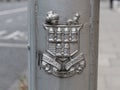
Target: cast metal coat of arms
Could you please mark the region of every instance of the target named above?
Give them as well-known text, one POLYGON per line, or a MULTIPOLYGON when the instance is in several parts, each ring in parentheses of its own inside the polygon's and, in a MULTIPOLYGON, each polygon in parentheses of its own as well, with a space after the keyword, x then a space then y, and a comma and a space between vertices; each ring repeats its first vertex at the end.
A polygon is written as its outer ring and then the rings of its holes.
POLYGON ((80 74, 84 69, 86 65, 85 57, 83 53, 80 52, 80 32, 84 25, 79 23, 80 15, 79 13, 76 13, 72 19, 68 19, 65 23, 66 24, 59 24, 59 19, 60 19, 58 14, 53 11, 49 11, 47 14, 45 21, 45 24, 44 22, 43 26, 46 31, 47 36, 46 39, 47 39, 46 46, 46 53, 44 53, 42 58, 41 65, 42 69, 49 74, 51 74, 58 77, 62 77, 63 78, 72 76, 76 74, 80 74))

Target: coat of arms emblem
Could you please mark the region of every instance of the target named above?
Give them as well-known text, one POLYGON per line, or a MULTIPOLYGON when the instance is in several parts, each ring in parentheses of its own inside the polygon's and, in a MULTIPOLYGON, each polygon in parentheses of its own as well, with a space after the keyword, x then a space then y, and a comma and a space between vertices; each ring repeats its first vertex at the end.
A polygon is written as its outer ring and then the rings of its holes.
POLYGON ((79 21, 80 16, 77 12, 73 18, 74 19, 68 19, 65 24, 59 24, 59 15, 56 13, 52 11, 49 11, 47 14, 45 24, 43 24, 43 26, 46 31, 46 40, 47 38, 46 47, 46 53, 43 54, 42 61, 42 67, 47 73, 52 74, 59 77, 67 77, 72 76, 77 73, 80 74, 82 72, 86 65, 85 58, 84 54, 80 52, 80 32, 83 26, 83 24, 80 24, 79 21))

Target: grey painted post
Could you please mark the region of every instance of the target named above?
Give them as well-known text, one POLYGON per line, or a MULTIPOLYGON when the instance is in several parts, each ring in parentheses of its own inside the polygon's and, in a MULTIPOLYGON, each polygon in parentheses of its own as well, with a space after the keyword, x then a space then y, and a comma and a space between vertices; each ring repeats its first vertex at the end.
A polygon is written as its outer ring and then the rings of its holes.
POLYGON ((29 90, 97 90, 97 78, 98 56, 98 35, 99 13, 99 0, 30 0, 29 7, 29 18, 30 16, 29 25, 29 31, 30 29, 29 37, 29 41, 30 45, 29 50, 29 90))

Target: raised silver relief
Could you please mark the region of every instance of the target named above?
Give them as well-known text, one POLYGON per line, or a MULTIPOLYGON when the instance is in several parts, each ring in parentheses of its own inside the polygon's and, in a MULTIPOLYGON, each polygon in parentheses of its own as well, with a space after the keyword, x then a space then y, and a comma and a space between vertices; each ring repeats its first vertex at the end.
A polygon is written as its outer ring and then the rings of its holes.
POLYGON ((41 65, 43 66, 41 66, 47 73, 52 74, 59 77, 66 77, 73 76, 73 75, 78 73, 79 75, 82 72, 86 65, 85 57, 83 53, 80 52, 80 31, 84 25, 79 23, 80 16, 79 12, 78 14, 77 12, 73 18, 74 19, 69 19, 64 23, 66 24, 59 24, 59 19, 60 19, 58 14, 52 11, 49 11, 47 14, 45 24, 44 22, 43 26, 46 31, 47 36, 46 49, 46 53, 44 53, 42 58, 41 65))

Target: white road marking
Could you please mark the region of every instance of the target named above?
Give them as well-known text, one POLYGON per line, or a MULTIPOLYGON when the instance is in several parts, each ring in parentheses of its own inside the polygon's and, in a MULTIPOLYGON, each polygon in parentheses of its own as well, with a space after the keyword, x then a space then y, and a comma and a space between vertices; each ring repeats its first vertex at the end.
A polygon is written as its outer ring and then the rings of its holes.
POLYGON ((15 13, 27 11, 27 7, 22 7, 24 8, 19 8, 10 10, 0 11, 0 16, 3 15, 14 14, 15 13))
POLYGON ((27 36, 24 32, 16 31, 14 32, 9 34, 5 36, 1 36, 0 39, 5 40, 11 40, 9 39, 18 40, 27 40, 27 36))
POLYGON ((13 48, 11 47, 16 48, 27 48, 27 45, 25 44, 13 43, 0 43, 0 47, 9 47, 13 48))

